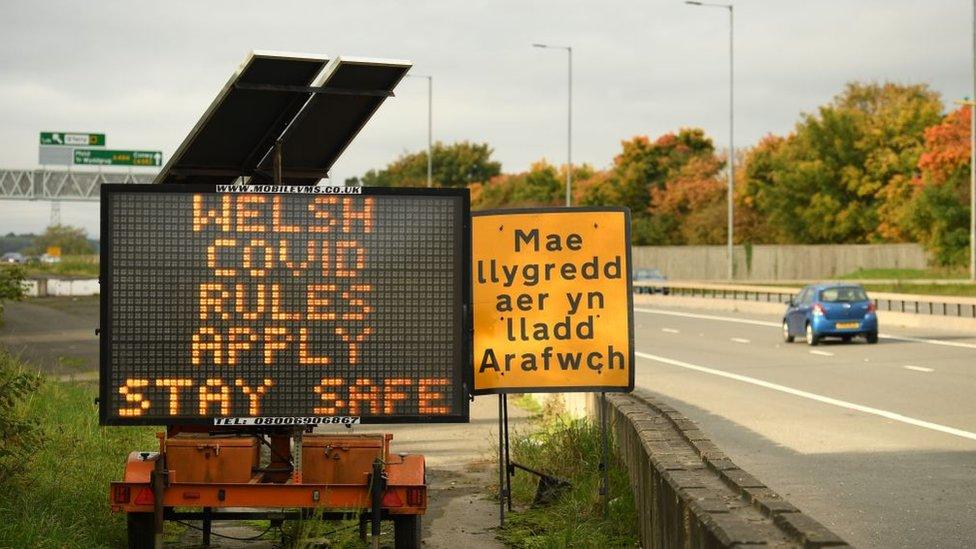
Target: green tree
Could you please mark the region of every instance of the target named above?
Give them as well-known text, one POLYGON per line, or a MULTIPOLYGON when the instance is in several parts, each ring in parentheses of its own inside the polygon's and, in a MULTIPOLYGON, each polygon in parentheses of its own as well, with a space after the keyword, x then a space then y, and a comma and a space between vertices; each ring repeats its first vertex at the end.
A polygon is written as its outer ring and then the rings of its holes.
POLYGON ((25 269, 18 265, 0 265, 0 320, 2 320, 4 306, 3 305, 3 300, 19 300, 23 298, 25 293, 23 284, 26 277, 25 269))
POLYGON ((63 225, 54 225, 47 228, 45 232, 35 238, 29 252, 36 255, 43 254, 50 247, 55 246, 60 247, 62 255, 84 255, 94 253, 94 249, 87 238, 86 231, 82 228, 63 225))
MULTIPOLYGON (((465 141, 446 145, 438 141, 432 147, 432 179, 435 187, 462 187, 477 182, 485 182, 500 174, 502 164, 491 159, 494 150, 486 143, 473 143, 465 141)), ((360 178, 354 178, 346 182, 357 182, 365 186, 396 186, 421 187, 427 185, 427 150, 419 152, 404 154, 381 170, 369 170, 360 178)))
POLYGON ((890 185, 912 178, 922 150, 925 129, 940 120, 941 102, 938 94, 924 85, 875 84, 851 83, 830 103, 821 107, 816 115, 805 115, 792 134, 785 139, 767 138, 747 158, 745 190, 757 209, 782 236, 782 241, 808 243, 847 243, 898 240, 899 235, 880 223, 886 201, 890 198, 890 185))

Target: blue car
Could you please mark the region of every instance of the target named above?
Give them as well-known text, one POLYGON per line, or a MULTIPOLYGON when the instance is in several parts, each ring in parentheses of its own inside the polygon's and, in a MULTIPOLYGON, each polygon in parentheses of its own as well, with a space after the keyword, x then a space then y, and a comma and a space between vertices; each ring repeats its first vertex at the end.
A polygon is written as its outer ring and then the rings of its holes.
POLYGON ((782 328, 784 341, 793 342, 795 337, 804 337, 808 345, 815 346, 825 337, 837 337, 847 342, 856 336, 864 336, 868 343, 873 344, 878 342, 878 323, 875 304, 868 297, 863 287, 856 284, 818 284, 806 286, 796 297, 791 298, 783 318, 782 328))

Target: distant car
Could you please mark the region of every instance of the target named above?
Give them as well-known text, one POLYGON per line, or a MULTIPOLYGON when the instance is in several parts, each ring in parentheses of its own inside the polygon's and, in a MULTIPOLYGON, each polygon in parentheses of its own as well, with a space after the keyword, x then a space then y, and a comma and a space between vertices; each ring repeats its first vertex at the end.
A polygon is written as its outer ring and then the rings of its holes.
POLYGON ((0 259, 3 263, 8 263, 21 264, 26 263, 26 257, 18 252, 10 252, 3 254, 2 259, 0 259))
POLYGON ((878 322, 875 305, 868 297, 863 287, 856 284, 818 284, 806 286, 797 297, 791 299, 783 318, 782 330, 784 340, 791 343, 795 337, 804 337, 808 345, 815 346, 825 337, 833 337, 840 338, 846 342, 857 336, 864 336, 868 343, 875 344, 878 340, 878 322))
POLYGON ((670 291, 666 284, 667 278, 657 269, 637 269, 634 274, 633 282, 640 282, 651 283, 647 286, 641 285, 635 285, 635 293, 660 293, 664 295, 669 295, 670 291))

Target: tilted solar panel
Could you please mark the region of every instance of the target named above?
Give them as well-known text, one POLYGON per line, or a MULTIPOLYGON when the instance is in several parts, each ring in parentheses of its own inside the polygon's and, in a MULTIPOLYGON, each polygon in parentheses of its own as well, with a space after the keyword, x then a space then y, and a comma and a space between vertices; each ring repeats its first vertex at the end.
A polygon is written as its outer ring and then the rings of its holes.
MULTIPOLYGON (((339 57, 328 66, 315 85, 335 92, 315 94, 281 136, 281 156, 283 165, 297 173, 310 172, 312 177, 284 177, 282 182, 293 184, 314 184, 319 178, 313 175, 318 172, 327 172, 373 114, 412 66, 409 61, 385 60, 339 57)), ((272 173, 273 149, 261 160, 260 167, 267 173, 272 173)))
POLYGON ((333 164, 411 67, 408 61, 338 58, 330 63, 325 56, 274 52, 252 52, 229 80, 157 177, 154 183, 185 183, 230 184, 241 178, 254 183, 276 182, 276 173, 284 184, 312 184, 325 177, 333 164))

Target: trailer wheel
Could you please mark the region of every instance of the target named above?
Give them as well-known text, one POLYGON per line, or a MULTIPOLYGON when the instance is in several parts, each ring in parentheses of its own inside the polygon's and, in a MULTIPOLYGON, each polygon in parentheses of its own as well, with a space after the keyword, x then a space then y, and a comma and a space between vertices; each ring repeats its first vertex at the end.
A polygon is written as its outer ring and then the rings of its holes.
POLYGON ((127 515, 127 525, 128 549, 152 549, 154 545, 154 514, 142 512, 129 512, 127 515))
POLYGON ((421 515, 408 515, 404 516, 394 517, 394 544, 396 549, 419 549, 421 546, 421 515))

